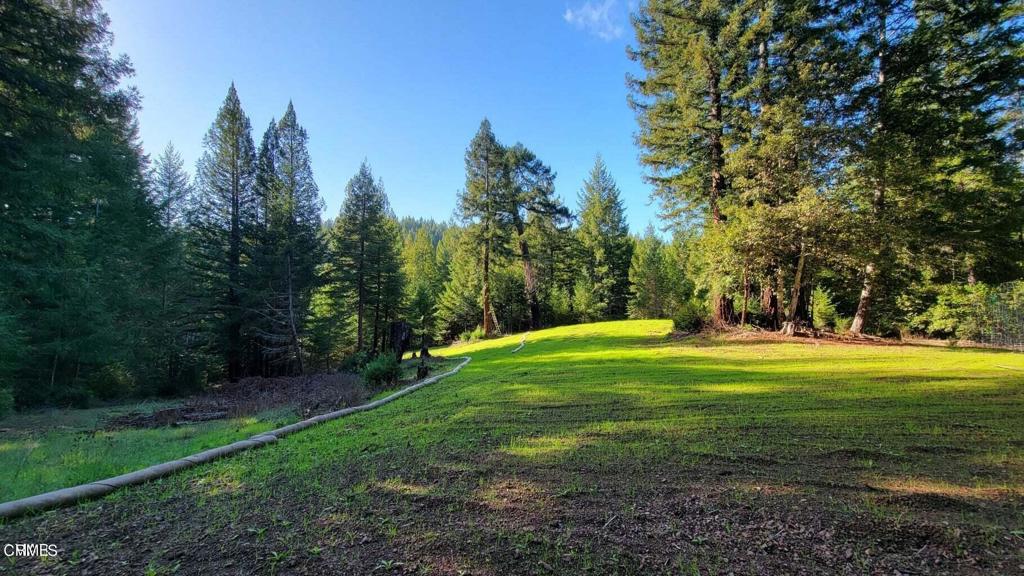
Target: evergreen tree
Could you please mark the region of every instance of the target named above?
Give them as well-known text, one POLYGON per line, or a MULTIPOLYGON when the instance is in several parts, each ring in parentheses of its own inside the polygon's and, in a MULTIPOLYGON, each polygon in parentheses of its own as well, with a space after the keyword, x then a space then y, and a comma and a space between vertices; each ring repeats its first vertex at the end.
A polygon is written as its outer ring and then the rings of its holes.
POLYGON ((165 236, 146 188, 144 159, 137 143, 134 115, 139 101, 135 92, 120 85, 132 70, 127 58, 112 58, 106 16, 95 2, 78 2, 72 6, 16 0, 0 9, 0 26, 5 40, 0 45, 0 89, 5 105, 0 107, 0 191, 0 313, 5 369, 12 385, 19 406, 43 402, 86 403, 91 395, 111 395, 130 392, 141 367, 157 345, 154 329, 159 291, 151 273, 165 236))
POLYGON ((465 153, 466 179, 465 189, 458 194, 458 214, 469 227, 468 232, 481 251, 481 288, 482 328, 485 335, 489 336, 499 329, 496 316, 491 303, 491 260, 507 251, 507 238, 503 228, 506 224, 502 217, 504 206, 502 202, 502 180, 505 164, 505 148, 497 141, 489 122, 485 117, 465 153))
POLYGON ((575 232, 569 224, 542 214, 530 214, 527 230, 528 241, 531 248, 537 281, 537 290, 546 324, 557 325, 568 323, 574 320, 572 296, 577 269, 577 263, 580 259, 578 244, 575 237, 575 232))
POLYGON ((630 103, 636 112, 640 128, 637 139, 641 149, 641 162, 651 169, 648 179, 654 186, 653 195, 661 201, 664 213, 670 219, 684 218, 704 209, 715 224, 721 220, 720 201, 728 192, 724 171, 728 137, 741 107, 736 98, 735 71, 745 65, 741 24, 753 4, 736 0, 716 2, 665 0, 650 0, 641 5, 634 18, 637 46, 629 50, 629 56, 643 67, 644 76, 628 78, 632 92, 630 103))
MULTIPOLYGON (((256 216, 257 220, 256 229, 265 234, 274 194, 281 185, 277 164, 279 152, 279 141, 278 122, 272 118, 261 139, 256 158, 256 166, 254 186, 257 204, 256 216)), ((269 241, 265 238, 259 238, 259 244, 265 244, 269 241)))
POLYGON ((233 380, 243 375, 243 333, 246 310, 243 304, 247 301, 246 268, 251 256, 254 230, 258 219, 259 200, 255 191, 255 153, 249 120, 243 111, 235 87, 232 83, 225 100, 204 140, 204 151, 197 170, 197 199, 191 217, 190 250, 204 315, 203 326, 214 336, 210 344, 226 358, 226 375, 233 380))
POLYGON ((184 162, 173 144, 169 143, 164 151, 155 161, 150 175, 151 199, 159 211, 162 224, 166 228, 184 226, 188 203, 192 192, 189 176, 184 168, 184 162))
POLYGON ((542 220, 550 220, 553 226, 558 226, 569 220, 570 214, 554 193, 554 173, 522 144, 517 144, 506 151, 505 163, 503 205, 515 233, 522 263, 525 295, 529 308, 531 329, 541 328, 541 314, 539 280, 527 237, 527 224, 535 225, 542 220))
POLYGON ((429 345, 436 329, 435 322, 435 311, 438 296, 442 287, 442 282, 435 259, 435 250, 428 229, 420 226, 416 231, 414 236, 406 240, 402 255, 404 276, 406 284, 406 300, 408 304, 408 317, 422 346, 429 345))
POLYGON ((403 249, 403 271, 409 285, 421 284, 425 286, 431 291, 436 291, 440 286, 440 274, 435 257, 435 249, 428 230, 424 228, 418 228, 413 235, 406 239, 403 249))
POLYGON ((632 286, 632 293, 629 304, 629 318, 664 318, 670 314, 672 305, 670 298, 673 293, 669 266, 670 262, 666 257, 664 244, 655 232, 653 227, 649 225, 643 237, 636 241, 630 269, 630 279, 632 286))
POLYGON ((340 302, 352 302, 355 320, 356 350, 361 351, 366 349, 366 327, 368 312, 373 307, 371 291, 375 285, 375 259, 382 251, 379 245, 387 241, 385 226, 389 208, 382 184, 374 181, 369 165, 364 161, 356 175, 348 182, 341 211, 330 234, 331 259, 337 272, 336 281, 338 292, 335 299, 340 302))
MULTIPOLYGON (((647 178, 654 186, 653 196, 660 200, 663 215, 675 223, 698 216, 717 226, 723 221, 721 205, 730 190, 725 171, 728 156, 735 148, 729 137, 739 132, 744 106, 740 90, 749 52, 744 36, 755 3, 736 0, 717 2, 662 0, 650 0, 641 6, 634 20, 638 46, 629 50, 629 56, 643 67, 644 75, 628 79, 632 92, 629 102, 635 110, 640 128, 636 139, 641 148, 641 162, 651 170, 647 178)), ((712 294, 717 322, 731 322, 732 300, 729 293, 712 294)))
POLYGON ((275 283, 280 273, 279 256, 268 226, 273 202, 281 184, 277 163, 279 141, 277 120, 272 118, 261 139, 256 156, 253 191, 255 204, 254 218, 248 233, 251 240, 251 259, 244 271, 244 282, 247 287, 245 301, 243 305, 245 311, 243 340, 246 344, 246 361, 248 373, 266 376, 289 369, 291 338, 281 338, 280 314, 273 313, 271 302, 276 302, 275 283))
POLYGON ((291 365, 301 374, 304 370, 302 345, 311 296, 317 280, 317 267, 322 258, 320 234, 322 202, 313 175, 307 145, 308 137, 304 128, 298 124, 293 105, 289 103, 287 111, 270 134, 271 143, 263 142, 257 182, 266 186, 266 210, 265 221, 267 248, 265 255, 270 289, 263 304, 269 328, 262 334, 263 351, 273 363, 291 365), (264 164, 271 163, 273 178, 263 175, 264 164), (268 163, 261 157, 264 149, 272 155, 268 163))
POLYGON ((742 105, 736 116, 732 153, 727 156, 726 173, 733 195, 723 202, 723 213, 729 215, 728 230, 711 230, 708 234, 720 236, 718 261, 708 268, 718 277, 707 279, 716 295, 743 291, 738 321, 746 323, 754 284, 761 287, 762 326, 778 328, 785 322, 789 330, 809 319, 809 294, 815 271, 828 261, 821 256, 836 237, 834 193, 827 184, 834 179, 839 153, 833 127, 839 124, 835 105, 844 87, 837 63, 841 58, 842 37, 823 2, 795 0, 762 4, 751 13, 740 42, 747 55, 747 65, 734 74, 737 99, 742 105))
POLYGON ((584 275, 575 283, 573 296, 573 300, 576 314, 579 322, 585 323, 597 321, 606 318, 606 303, 596 296, 596 287, 589 277, 584 275))
POLYGON ((158 211, 158 217, 163 226, 163 237, 154 244, 152 268, 147 277, 159 289, 158 313, 154 323, 155 341, 159 347, 149 359, 150 364, 142 368, 147 372, 156 367, 153 375, 148 375, 144 382, 152 384, 142 391, 167 394, 195 389, 201 384, 197 369, 202 360, 189 344, 189 334, 194 330, 190 316, 193 312, 189 296, 191 278, 185 258, 186 224, 193 190, 182 159, 171 143, 156 160, 150 174, 150 198, 158 211))
POLYGON ((587 285, 595 291, 593 297, 600 303, 599 307, 590 306, 591 311, 600 309, 603 317, 612 318, 621 318, 625 316, 629 294, 629 271, 632 247, 619 190, 601 158, 597 157, 593 168, 579 196, 579 224, 577 234, 582 254, 582 274, 587 280, 587 285))
POLYGON ((453 260, 459 248, 459 245, 463 230, 457 226, 450 226, 445 229, 436 245, 435 254, 435 262, 437 270, 439 287, 439 293, 443 290, 443 286, 449 280, 453 260))
POLYGON ((850 332, 861 333, 869 322, 869 311, 879 304, 891 309, 892 295, 907 286, 900 278, 932 258, 948 261, 951 250, 960 266, 977 278, 977 262, 989 261, 992 271, 1005 270, 1007 261, 989 258, 1013 245, 1007 231, 1018 226, 1020 214, 1018 188, 1019 167, 1012 161, 1012 150, 1020 145, 1004 139, 1005 114, 1019 90, 1024 64, 1019 56, 1021 25, 1013 2, 938 2, 925 4, 911 1, 889 0, 850 5, 843 14, 855 66, 849 68, 851 90, 846 136, 851 152, 846 159, 845 189, 858 208, 849 220, 861 239, 862 288, 850 332), (891 294, 881 301, 880 292, 891 294))
MULTIPOLYGON (((367 298, 367 310, 372 312, 372 316, 368 316, 370 333, 371 351, 375 355, 384 351, 389 343, 389 324, 399 318, 402 312, 404 280, 402 272, 401 247, 401 231, 397 220, 389 210, 376 231, 372 242, 368 244, 368 260, 367 277, 369 281, 366 294, 367 298)), ((383 192, 382 185, 378 184, 383 192)))
POLYGON ((438 301, 438 333, 443 338, 452 339, 458 337, 461 333, 472 330, 478 325, 482 309, 480 301, 481 297, 481 277, 479 271, 481 252, 473 241, 473 236, 460 228, 452 228, 445 236, 440 246, 451 246, 451 256, 448 268, 448 277, 438 301))

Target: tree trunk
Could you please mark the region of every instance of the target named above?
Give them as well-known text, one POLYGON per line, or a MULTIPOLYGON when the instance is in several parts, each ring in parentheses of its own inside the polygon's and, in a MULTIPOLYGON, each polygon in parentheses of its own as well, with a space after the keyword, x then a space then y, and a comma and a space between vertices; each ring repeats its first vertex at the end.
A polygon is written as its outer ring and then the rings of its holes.
POLYGON ((790 306, 785 314, 785 321, 782 325, 782 333, 788 336, 793 336, 797 331, 798 324, 797 313, 800 307, 800 286, 804 279, 804 260, 805 258, 804 241, 800 240, 800 256, 797 260, 797 272, 793 277, 793 288, 790 292, 790 306))
POLYGON ((292 266, 292 257, 290 253, 287 254, 287 274, 288 306, 290 333, 299 375, 304 374, 304 368, 301 348, 298 334, 297 323, 295 315, 295 307, 293 289, 292 266))
MULTIPOLYGON (((709 148, 711 175, 708 203, 713 223, 717 224, 722 221, 719 205, 719 200, 725 190, 725 179, 723 174, 724 156, 724 150, 722 142, 722 108, 719 72, 716 68, 709 66, 708 73, 709 96, 711 108, 709 114, 709 119, 711 124, 709 136, 709 148)), ((715 322, 721 326, 732 324, 734 320, 733 298, 723 295, 718 297, 715 306, 715 322)))
POLYGON ((359 267, 357 277, 357 336, 356 351, 362 351, 364 344, 364 314, 365 292, 365 267, 366 263, 365 254, 365 238, 362 237, 362 233, 360 230, 359 267))
POLYGON ((230 381, 235 381, 241 376, 241 324, 239 317, 240 299, 237 290, 240 276, 241 236, 240 213, 241 207, 240 186, 237 163, 232 173, 232 190, 231 219, 229 235, 228 272, 228 291, 227 300, 228 314, 230 319, 228 325, 228 376, 230 381))
POLYGON ((804 285, 801 289, 795 314, 795 321, 799 324, 811 326, 813 318, 812 315, 812 291, 808 289, 809 285, 804 285))
POLYGON ((797 322, 797 312, 801 295, 801 286, 806 254, 805 249, 805 243, 801 240, 799 257, 792 287, 789 309, 787 316, 787 321, 794 324, 797 322))
POLYGON ((727 326, 734 323, 735 317, 734 305, 732 297, 722 295, 717 298, 715 304, 715 321, 718 326, 727 326))
POLYGON ((483 317, 482 327, 485 337, 489 337, 493 332, 494 328, 492 324, 492 320, 493 316, 491 308, 490 295, 489 274, 490 266, 490 245, 489 241, 485 241, 484 247, 483 266, 482 301, 483 317))
POLYGON ((529 308, 530 318, 530 329, 535 330, 540 328, 540 309, 539 300, 537 294, 537 285, 536 276, 525 235, 525 228, 521 219, 516 215, 514 219, 523 264, 524 276, 525 294, 529 308))
POLYGON ((383 299, 381 273, 380 265, 378 264, 376 283, 376 288, 374 302, 373 337, 372 348, 372 352, 375 356, 379 350, 378 346, 380 338, 380 307, 383 299))
POLYGON ((740 321, 740 325, 742 326, 746 325, 749 298, 750 296, 750 285, 748 271, 748 265, 744 263, 743 278, 743 288, 744 286, 743 302, 740 321))
POLYGON ((850 327, 850 333, 857 335, 862 334, 864 328, 869 307, 874 284, 875 269, 874 265, 869 263, 865 268, 865 277, 856 312, 850 327))
POLYGON ((779 267, 776 271, 776 286, 773 291, 777 300, 777 305, 775 308, 775 325, 781 327, 785 319, 784 303, 781 297, 785 292, 785 288, 782 269, 779 267))
MULTIPOLYGON (((877 84, 879 88, 878 95, 878 121, 876 129, 876 136, 884 132, 885 95, 883 87, 885 83, 887 39, 886 20, 886 12, 882 10, 879 16, 879 40, 877 84)), ((865 276, 856 313, 850 328, 850 333, 856 335, 862 334, 869 309, 877 271, 875 263, 869 262, 865 267, 865 276)), ((873 200, 873 207, 876 219, 880 218, 884 208, 886 187, 885 178, 885 157, 879 160, 879 173, 873 200)))
MULTIPOLYGON (((770 282, 762 286, 760 301, 763 319, 764 327, 773 330, 779 329, 779 325, 777 321, 778 307, 778 299, 774 289, 771 287, 770 282)), ((771 279, 771 274, 767 277, 771 279)))
POLYGON ((719 85, 719 75, 717 69, 709 69, 709 93, 711 108, 709 115, 711 126, 709 137, 711 180, 708 201, 713 223, 721 222, 721 217, 718 202, 725 189, 725 179, 723 174, 724 154, 722 139, 722 110, 721 95, 719 85))

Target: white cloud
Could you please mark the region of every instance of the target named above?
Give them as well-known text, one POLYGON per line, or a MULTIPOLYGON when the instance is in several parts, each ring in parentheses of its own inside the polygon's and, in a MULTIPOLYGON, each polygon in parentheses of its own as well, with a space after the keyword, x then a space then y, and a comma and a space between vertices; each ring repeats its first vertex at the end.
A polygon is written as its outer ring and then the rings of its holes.
POLYGON ((596 4, 588 0, 576 8, 567 8, 563 16, 564 20, 575 27, 586 31, 606 41, 610 41, 621 37, 623 33, 623 26, 616 21, 618 20, 614 11, 616 0, 605 0, 596 4))

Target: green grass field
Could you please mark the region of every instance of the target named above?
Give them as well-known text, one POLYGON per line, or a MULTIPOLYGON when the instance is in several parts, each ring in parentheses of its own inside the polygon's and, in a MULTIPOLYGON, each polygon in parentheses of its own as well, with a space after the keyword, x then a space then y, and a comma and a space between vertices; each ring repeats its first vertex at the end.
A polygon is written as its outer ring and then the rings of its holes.
POLYGON ((62 547, 59 559, 0 561, 0 569, 14 573, 189 574, 721 574, 1016 574, 1024 568, 1024 355, 986 350, 764 341, 705 337, 671 338, 667 321, 627 321, 557 328, 531 334, 523 351, 511 353, 521 338, 514 336, 436 351, 474 359, 461 373, 379 409, 315 427, 273 445, 75 507, 0 525, 0 542, 46 541, 62 547))
POLYGON ((0 428, 5 430, 0 441, 0 502, 16 499, 114 476, 236 441, 297 420, 288 410, 268 411, 251 416, 226 420, 206 422, 171 428, 102 430, 102 420, 129 411, 144 412, 172 404, 145 403, 83 410, 50 410, 27 414, 17 414, 0 421, 0 428))
MULTIPOLYGON (((104 423, 114 417, 130 413, 150 413, 156 410, 177 406, 180 402, 166 401, 116 405, 87 409, 52 409, 12 415, 0 421, 0 503, 58 489, 107 478, 231 443, 300 420, 297 410, 291 406, 269 409, 247 416, 171 427, 106 429, 104 423)), ((374 392, 367 400, 371 401, 389 395, 416 378, 416 363, 410 362, 402 365, 401 384, 374 392)), ((450 370, 457 362, 437 361, 431 366, 434 373, 450 370)))

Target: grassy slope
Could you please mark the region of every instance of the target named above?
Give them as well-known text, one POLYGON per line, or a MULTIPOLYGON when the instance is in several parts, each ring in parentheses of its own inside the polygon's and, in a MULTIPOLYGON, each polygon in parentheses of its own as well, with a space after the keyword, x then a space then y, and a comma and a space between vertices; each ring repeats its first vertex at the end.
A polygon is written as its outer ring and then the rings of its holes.
POLYGON ((385 573, 680 573, 787 571, 864 573, 925 566, 928 573, 1024 572, 1020 550, 1024 469, 1024 356, 990 351, 921 348, 666 340, 667 321, 636 321, 559 328, 532 333, 524 350, 512 355, 518 336, 444 350, 445 355, 472 355, 474 360, 457 376, 380 409, 312 429, 272 446, 74 508, 0 526, 0 541, 48 541, 65 548, 59 562, 17 564, 16 570, 77 573, 84 567, 103 573, 159 572, 179 566, 180 572, 385 573))

